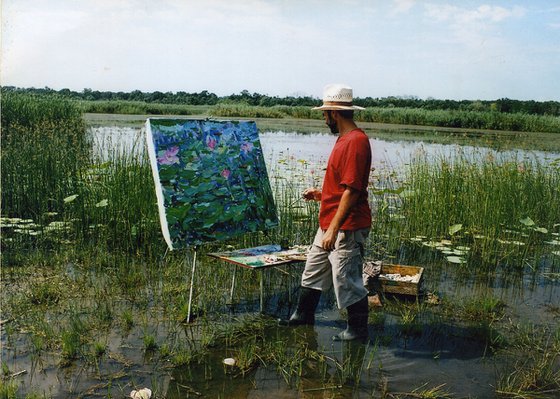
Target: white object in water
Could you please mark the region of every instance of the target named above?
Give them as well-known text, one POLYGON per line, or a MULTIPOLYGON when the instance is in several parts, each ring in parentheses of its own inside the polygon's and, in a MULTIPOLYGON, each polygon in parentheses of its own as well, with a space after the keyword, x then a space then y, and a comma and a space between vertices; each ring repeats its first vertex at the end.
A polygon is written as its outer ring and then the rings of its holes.
POLYGON ((143 389, 131 391, 130 396, 133 399, 150 399, 152 394, 152 391, 148 388, 143 388, 143 389))
POLYGON ((230 366, 234 366, 236 364, 236 360, 233 358, 225 358, 223 361, 224 364, 230 366))

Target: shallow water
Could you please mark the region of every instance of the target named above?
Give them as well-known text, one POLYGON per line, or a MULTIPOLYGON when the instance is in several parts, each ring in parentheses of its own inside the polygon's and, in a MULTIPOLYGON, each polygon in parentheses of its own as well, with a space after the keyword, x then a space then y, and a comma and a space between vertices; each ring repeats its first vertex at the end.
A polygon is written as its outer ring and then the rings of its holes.
MULTIPOLYGON (((480 147, 469 145, 431 143, 416 141, 398 141, 384 140, 371 137, 370 142, 372 150, 372 167, 383 170, 399 168, 409 162, 411 158, 418 156, 425 156, 429 159, 451 158, 457 156, 463 156, 470 160, 477 161, 483 161, 488 158, 503 159, 533 160, 541 162, 549 162, 560 157, 560 152, 515 149, 499 150, 489 147, 480 147)), ((309 162, 311 170, 316 165, 324 165, 336 140, 335 135, 318 133, 270 132, 260 132, 261 143, 265 159, 269 164, 269 169, 277 165, 278 160, 288 157, 309 162)), ((94 154, 103 160, 107 160, 113 154, 108 154, 107 148, 111 148, 116 153, 125 153, 142 154, 145 150, 145 140, 142 128, 107 126, 109 127, 92 127, 91 131, 94 139, 94 154)))
MULTIPOLYGON (((369 341, 348 343, 332 342, 331 337, 345 327, 344 318, 334 306, 332 291, 324 294, 320 303, 314 327, 268 327, 263 338, 264 343, 283 342, 284 351, 296 353, 302 345, 329 358, 324 364, 311 360, 303 363, 302 376, 287 382, 273 366, 260 365, 243 376, 221 364, 224 358, 236 356, 236 347, 210 347, 202 360, 187 367, 175 366, 156 352, 144 351, 143 337, 148 333, 154 336, 159 345, 198 341, 203 323, 181 324, 169 319, 155 307, 139 308, 135 313, 135 319, 149 321, 126 329, 114 324, 109 331, 99 331, 99 340, 107 343, 107 353, 94 362, 74 361, 67 367, 60 367, 60 358, 44 350, 39 357, 34 356, 25 331, 11 333, 9 342, 4 328, 2 332, 2 359, 12 372, 27 370, 18 379, 25 392, 39 392, 55 398, 125 397, 132 390, 147 386, 157 392, 157 398, 219 397, 236 398, 283 398, 304 397, 367 398, 380 396, 382 387, 389 392, 410 392, 420 387, 431 388, 444 384, 445 390, 457 397, 485 398, 494 396, 498 368, 508 365, 506 359, 491 351, 486 330, 477 324, 433 316, 438 306, 484 296, 500 298, 505 304, 504 317, 492 326, 498 331, 517 323, 556 327, 560 321, 560 280, 546 277, 547 272, 559 272, 560 264, 547 263, 535 274, 529 268, 523 273, 496 272, 494 276, 459 275, 454 265, 436 262, 427 269, 423 289, 437 294, 442 304, 425 306, 413 331, 406 333, 400 329, 401 316, 389 302, 396 298, 387 296, 384 308, 370 309, 369 341), (381 323, 371 321, 373 312, 383 316, 381 323)), ((265 318, 286 317, 292 312, 302 265, 296 264, 281 269, 294 277, 288 278, 277 269, 265 270, 265 318)), ((240 299, 234 308, 224 305, 209 317, 210 323, 226 324, 238 322, 244 316, 258 313, 260 299, 256 295, 245 296, 243 287, 237 287, 236 298, 240 299)), ((202 259, 206 267, 220 267, 216 260, 202 259)), ((414 298, 398 297, 399 303, 415 305, 414 298)), ((160 286, 156 281, 150 288, 158 298, 160 286)), ((98 274, 87 272, 93 283, 98 274)), ((238 273, 254 273, 240 268, 238 273)), ((228 287, 215 287, 228 291, 228 287)), ((404 263, 412 260, 403 258, 404 263)))

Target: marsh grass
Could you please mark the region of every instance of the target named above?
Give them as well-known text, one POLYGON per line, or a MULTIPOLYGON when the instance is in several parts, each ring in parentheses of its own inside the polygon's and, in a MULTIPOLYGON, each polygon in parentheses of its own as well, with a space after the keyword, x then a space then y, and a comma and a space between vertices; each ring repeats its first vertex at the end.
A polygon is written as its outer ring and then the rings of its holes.
MULTIPOLYGON (((0 398, 5 399, 16 399, 20 397, 18 394, 19 389, 19 385, 17 381, 12 378, 7 378, 5 377, 0 379, 0 398)), ((8 374, 5 371, 4 374, 8 374)))
POLYGON ((88 163, 90 147, 80 111, 68 101, 55 98, 47 100, 43 98, 17 93, 4 93, 2 100, 2 145, 1 149, 2 159, 2 216, 18 216, 25 215, 39 221, 46 212, 59 212, 62 207, 62 201, 69 193, 74 191, 79 183, 80 170, 88 163))
POLYGON ((62 329, 60 333, 61 347, 61 366, 65 366, 69 365, 71 361, 77 358, 80 353, 82 352, 86 337, 86 324, 81 319, 79 315, 75 314, 70 316, 70 318, 68 327, 62 329))
POLYGON ((554 398, 560 396, 560 369, 558 365, 560 361, 560 330, 527 325, 514 325, 510 327, 514 334, 508 354, 511 359, 508 368, 500 370, 496 392, 499 398, 554 398))
POLYGON ((451 159, 442 157, 434 162, 422 157, 413 160, 404 172, 404 180, 398 184, 390 177, 382 179, 383 186, 373 189, 373 207, 376 212, 375 229, 379 237, 387 237, 387 241, 375 245, 389 252, 398 248, 404 238, 414 245, 440 251, 449 262, 458 263, 478 264, 481 269, 502 266, 518 268, 546 253, 546 243, 554 238, 560 222, 560 168, 554 163, 542 163, 535 161, 511 159, 499 160, 486 158, 482 160, 470 159, 460 155, 451 159))
POLYGON ((143 336, 143 339, 144 351, 149 352, 155 351, 158 347, 157 341, 155 336, 151 334, 147 333, 143 336))

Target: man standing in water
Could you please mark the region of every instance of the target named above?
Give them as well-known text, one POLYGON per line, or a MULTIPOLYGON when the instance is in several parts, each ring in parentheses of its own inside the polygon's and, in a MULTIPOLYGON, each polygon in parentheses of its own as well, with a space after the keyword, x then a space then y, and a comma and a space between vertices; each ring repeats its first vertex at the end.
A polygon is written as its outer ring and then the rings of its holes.
POLYGON ((279 320, 280 325, 292 326, 305 324, 312 325, 315 319, 314 315, 322 292, 333 286, 338 307, 347 309, 348 314, 347 329, 333 337, 334 340, 350 340, 367 337, 368 305, 367 290, 364 286, 362 277, 363 247, 371 226, 371 212, 368 201, 367 188, 371 164, 371 150, 368 137, 353 121, 353 111, 364 109, 352 104, 352 88, 339 84, 333 84, 325 87, 323 95, 323 105, 314 109, 323 111, 324 118, 332 133, 338 136, 328 161, 322 189, 312 188, 306 189, 303 194, 304 199, 320 201, 319 226, 306 262, 302 277, 300 297, 295 311, 288 320, 279 320))

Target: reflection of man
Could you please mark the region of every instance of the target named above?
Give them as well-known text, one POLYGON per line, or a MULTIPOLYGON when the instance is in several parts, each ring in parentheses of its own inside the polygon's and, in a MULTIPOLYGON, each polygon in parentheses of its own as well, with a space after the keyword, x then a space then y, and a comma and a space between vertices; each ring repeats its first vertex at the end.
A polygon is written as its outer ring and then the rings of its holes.
POLYGON ((367 328, 368 309, 367 292, 362 277, 362 263, 363 247, 371 225, 371 213, 367 196, 367 188, 371 163, 371 151, 368 138, 364 132, 358 128, 353 119, 354 110, 364 109, 352 104, 352 89, 348 86, 334 84, 325 87, 322 106, 313 109, 322 110, 327 124, 333 134, 337 134, 338 138, 329 159, 322 189, 309 188, 304 191, 303 196, 306 200, 320 201, 319 226, 303 272, 300 297, 296 310, 288 320, 279 320, 280 325, 289 325, 314 324, 314 314, 322 292, 333 286, 338 307, 347 309, 348 317, 347 329, 332 338, 336 340, 349 340, 366 337, 368 333, 367 328))

